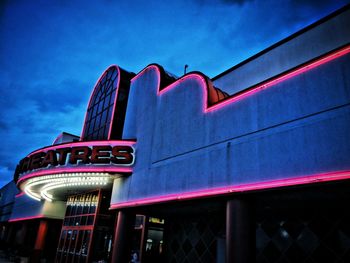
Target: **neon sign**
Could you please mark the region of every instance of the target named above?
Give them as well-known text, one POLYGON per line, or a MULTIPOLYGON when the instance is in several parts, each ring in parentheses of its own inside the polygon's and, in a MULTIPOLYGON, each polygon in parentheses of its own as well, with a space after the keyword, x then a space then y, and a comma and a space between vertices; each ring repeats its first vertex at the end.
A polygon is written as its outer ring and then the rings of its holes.
POLYGON ((38 170, 50 170, 64 167, 73 169, 79 167, 90 167, 97 165, 101 168, 103 166, 116 167, 127 167, 133 165, 135 157, 134 158, 135 151, 132 145, 136 142, 128 141, 91 141, 87 142, 80 142, 64 144, 48 147, 38 150, 30 154, 21 160, 17 166, 15 174, 15 178, 25 173, 31 173, 38 170))

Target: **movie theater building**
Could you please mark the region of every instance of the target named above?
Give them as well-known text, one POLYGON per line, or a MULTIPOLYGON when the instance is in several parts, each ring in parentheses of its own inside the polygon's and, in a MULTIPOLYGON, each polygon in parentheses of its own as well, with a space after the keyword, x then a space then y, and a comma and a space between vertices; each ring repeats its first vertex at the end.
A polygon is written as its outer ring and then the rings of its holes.
POLYGON ((350 216, 348 206, 350 198, 350 11, 347 6, 285 39, 211 79, 200 72, 191 72, 179 77, 170 74, 161 65, 151 64, 136 75, 114 65, 109 67, 96 83, 89 101, 80 137, 63 133, 50 145, 34 151, 19 161, 14 178, 17 188, 11 182, 1 190, 1 239, 8 249, 37 261, 44 258, 48 261, 63 262, 255 262, 350 262, 350 216))

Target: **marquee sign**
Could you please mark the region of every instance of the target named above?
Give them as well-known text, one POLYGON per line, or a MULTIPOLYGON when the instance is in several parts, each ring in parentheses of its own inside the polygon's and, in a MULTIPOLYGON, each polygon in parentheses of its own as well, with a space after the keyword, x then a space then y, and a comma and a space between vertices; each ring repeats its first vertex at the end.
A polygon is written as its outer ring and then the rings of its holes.
POLYGON ((134 141, 89 141, 85 142, 67 143, 43 148, 33 152, 21 160, 16 169, 16 175, 20 175, 24 173, 29 173, 36 170, 51 170, 60 167, 69 167, 73 169, 77 167, 91 167, 95 165, 110 167, 123 167, 132 166, 134 162, 134 155, 135 151, 133 147, 135 143, 134 141))
POLYGON ((39 200, 43 197, 47 200, 54 199, 52 193, 58 188, 66 188, 80 186, 87 187, 98 184, 109 184, 116 174, 120 176, 131 173, 135 158, 135 141, 107 140, 103 141, 92 141, 67 143, 45 147, 33 152, 21 160, 17 166, 14 178, 20 188, 30 196, 39 200))
POLYGON ((85 164, 105 164, 109 165, 111 164, 129 166, 133 164, 134 160, 134 150, 131 146, 125 145, 116 145, 114 146, 106 144, 105 145, 93 146, 95 145, 83 146, 65 147, 47 150, 44 149, 22 159, 17 167, 18 174, 20 174, 38 169, 43 169, 66 165, 69 163, 70 165, 85 164))

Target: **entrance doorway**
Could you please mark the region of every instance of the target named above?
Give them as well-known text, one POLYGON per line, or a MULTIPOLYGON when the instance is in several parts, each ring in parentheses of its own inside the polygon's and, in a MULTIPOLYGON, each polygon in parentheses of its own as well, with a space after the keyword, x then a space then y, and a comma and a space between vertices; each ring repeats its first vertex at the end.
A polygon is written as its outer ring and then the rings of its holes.
POLYGON ((110 258, 113 230, 113 228, 115 217, 108 209, 109 208, 110 196, 108 193, 101 190, 94 191, 82 194, 69 196, 67 200, 66 208, 66 212, 62 228, 56 255, 56 263, 83 263, 93 261, 107 262, 110 258))

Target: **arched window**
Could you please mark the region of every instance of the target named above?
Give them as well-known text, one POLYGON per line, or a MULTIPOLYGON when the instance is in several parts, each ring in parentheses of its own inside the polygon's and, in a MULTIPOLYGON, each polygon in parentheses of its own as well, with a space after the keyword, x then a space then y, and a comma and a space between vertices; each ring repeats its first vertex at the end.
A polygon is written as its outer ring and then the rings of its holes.
POLYGON ((102 75, 95 86, 89 102, 82 134, 81 139, 82 141, 95 140, 121 139, 122 135, 130 86, 130 80, 135 74, 124 70, 114 64, 108 68, 102 75))
POLYGON ((116 94, 119 82, 119 70, 117 66, 111 66, 104 72, 98 81, 91 96, 88 107, 85 119, 82 140, 107 140, 109 136, 109 133, 113 115, 115 99, 116 94))

